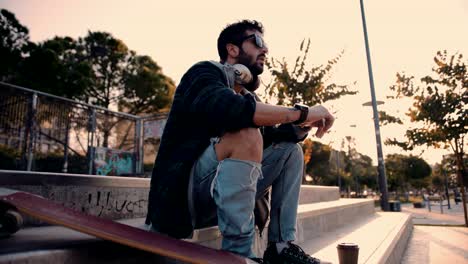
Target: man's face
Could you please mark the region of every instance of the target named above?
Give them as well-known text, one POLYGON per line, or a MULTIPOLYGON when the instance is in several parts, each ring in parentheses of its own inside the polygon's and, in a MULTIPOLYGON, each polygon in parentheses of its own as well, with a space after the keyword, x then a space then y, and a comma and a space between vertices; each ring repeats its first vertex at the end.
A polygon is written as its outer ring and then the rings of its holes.
POLYGON ((244 65, 255 75, 260 75, 263 71, 266 60, 266 54, 268 53, 268 49, 263 39, 263 35, 256 30, 248 30, 245 32, 245 36, 250 36, 256 34, 262 39, 263 43, 263 47, 259 47, 256 43, 256 39, 252 36, 253 37, 247 39, 240 44, 240 50, 239 55, 236 62, 244 65))

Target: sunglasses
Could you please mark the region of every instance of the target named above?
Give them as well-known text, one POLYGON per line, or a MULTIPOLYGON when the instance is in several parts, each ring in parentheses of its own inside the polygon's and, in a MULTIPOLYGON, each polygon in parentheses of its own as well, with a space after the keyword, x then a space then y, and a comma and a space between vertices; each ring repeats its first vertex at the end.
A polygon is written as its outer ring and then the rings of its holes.
POLYGON ((258 48, 262 48, 267 47, 266 43, 263 41, 262 37, 257 34, 252 34, 241 38, 238 42, 238 46, 241 46, 243 42, 249 39, 254 38, 254 43, 258 48))

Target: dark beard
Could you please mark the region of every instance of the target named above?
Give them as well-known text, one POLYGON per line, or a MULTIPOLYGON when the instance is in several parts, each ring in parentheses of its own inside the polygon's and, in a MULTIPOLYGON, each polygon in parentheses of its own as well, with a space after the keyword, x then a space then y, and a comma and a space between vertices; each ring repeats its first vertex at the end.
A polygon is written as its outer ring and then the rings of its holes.
POLYGON ((242 64, 248 68, 253 76, 255 76, 254 78, 263 73, 263 67, 257 67, 256 68, 255 63, 256 62, 252 63, 253 58, 247 55, 243 50, 244 49, 240 49, 240 53, 238 59, 238 63, 242 64))
POLYGON ((250 57, 241 49, 239 54, 238 63, 243 65, 247 67, 251 73, 253 78, 251 82, 244 85, 244 87, 248 90, 252 92, 256 90, 259 86, 260 82, 258 75, 262 74, 263 70, 263 68, 256 67, 254 63, 253 64, 251 63, 252 59, 251 57, 250 57))

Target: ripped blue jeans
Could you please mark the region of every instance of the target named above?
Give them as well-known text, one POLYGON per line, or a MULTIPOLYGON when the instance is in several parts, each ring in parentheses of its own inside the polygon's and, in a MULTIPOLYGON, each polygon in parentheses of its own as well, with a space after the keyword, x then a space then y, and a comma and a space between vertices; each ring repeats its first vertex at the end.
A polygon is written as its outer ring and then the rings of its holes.
POLYGON ((223 237, 221 249, 230 251, 246 257, 256 257, 251 249, 255 234, 254 221, 254 209, 255 201, 268 187, 272 186, 270 220, 268 232, 268 242, 295 241, 296 220, 300 187, 303 173, 303 155, 301 147, 297 144, 285 142, 274 144, 264 150, 261 164, 251 161, 232 159, 226 159, 218 162, 214 146, 218 141, 212 138, 212 143, 197 160, 192 169, 189 191, 189 199, 194 227, 201 228, 218 224, 220 230, 223 237))

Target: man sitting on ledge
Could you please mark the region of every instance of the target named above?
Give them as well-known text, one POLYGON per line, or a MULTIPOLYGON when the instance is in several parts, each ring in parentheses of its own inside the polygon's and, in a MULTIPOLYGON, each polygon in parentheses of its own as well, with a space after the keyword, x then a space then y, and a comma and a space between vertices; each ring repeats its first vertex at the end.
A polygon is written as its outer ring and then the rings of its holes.
POLYGON ((318 259, 309 256, 299 247, 291 242, 295 240, 298 202, 304 163, 302 149, 297 143, 305 138, 311 127, 317 127, 316 136, 321 137, 332 127, 335 118, 322 105, 286 107, 260 103, 253 92, 259 85, 258 77, 263 71, 268 49, 263 38, 263 25, 256 21, 244 20, 229 25, 223 29, 218 38, 218 50, 220 62, 203 61, 192 66, 182 78, 176 90, 172 107, 164 131, 152 175, 147 221, 152 230, 177 238, 189 238, 194 229, 218 225, 222 235, 222 249, 253 259, 260 263, 321 263, 318 259), (271 207, 268 234, 268 246, 263 259, 257 258, 251 249, 255 234, 254 221, 254 208, 257 200, 263 199, 271 185, 271 207))

